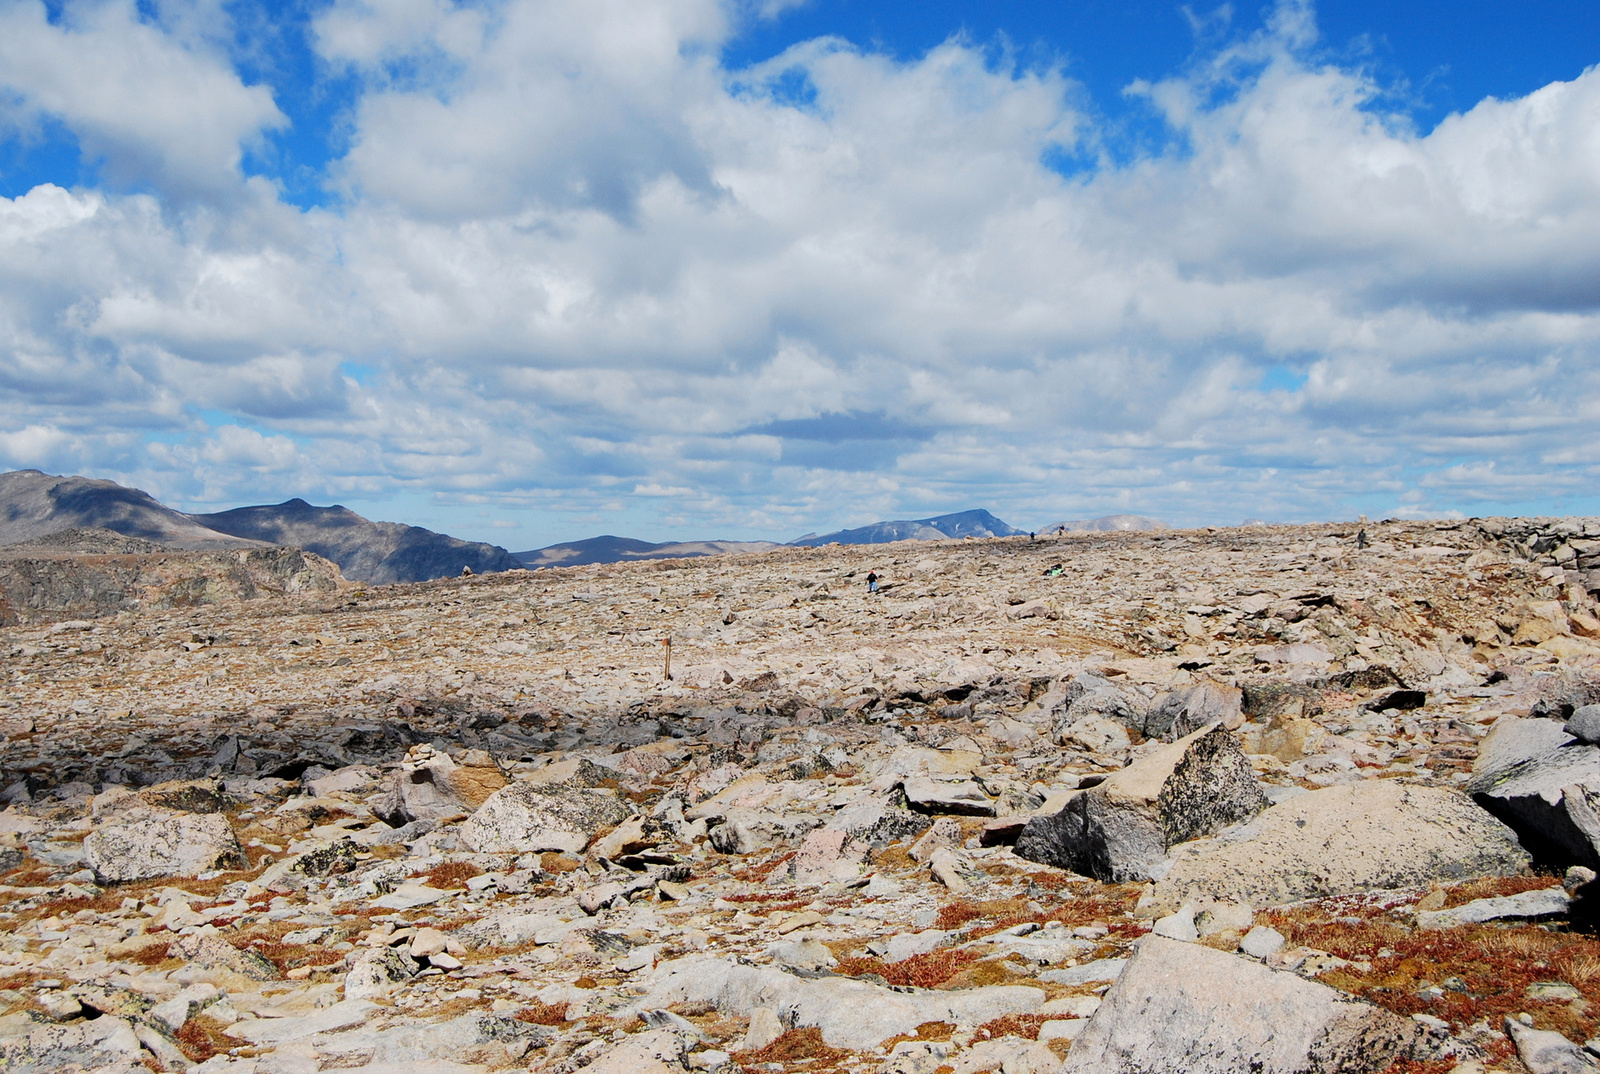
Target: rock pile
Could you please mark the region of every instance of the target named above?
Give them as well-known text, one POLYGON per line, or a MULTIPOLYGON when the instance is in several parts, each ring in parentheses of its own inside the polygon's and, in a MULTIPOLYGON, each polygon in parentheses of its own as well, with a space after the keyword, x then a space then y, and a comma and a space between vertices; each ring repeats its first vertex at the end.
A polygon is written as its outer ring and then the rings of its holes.
POLYGON ((1590 938, 1600 857, 1599 632, 1590 590, 1541 541, 1568 521, 1368 525, 1279 527, 822 548, 502 575, 358 590, 346 586, 4 629, 0 838, 0 1067, 18 1071, 166 1069, 229 1072, 832 1070, 913 1074, 1051 1071, 1541 1071, 1598 1069, 1584 1043, 1600 1036, 1600 943, 1590 938))

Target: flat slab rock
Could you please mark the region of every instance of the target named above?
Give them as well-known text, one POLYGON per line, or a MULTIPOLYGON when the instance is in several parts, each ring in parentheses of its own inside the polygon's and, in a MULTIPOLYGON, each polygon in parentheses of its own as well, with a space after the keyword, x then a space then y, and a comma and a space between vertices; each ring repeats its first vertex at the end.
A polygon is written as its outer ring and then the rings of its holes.
POLYGON ((675 1003, 709 1003, 726 1012, 744 1014, 756 1007, 774 1008, 787 1026, 818 1026, 827 1045, 851 1049, 870 1048, 897 1034, 915 1034, 917 1026, 929 1021, 975 1026, 1006 1014, 1032 1012, 1046 1001, 1044 990, 1023 986, 992 986, 962 990, 901 992, 842 977, 804 979, 771 967, 748 966, 721 959, 693 957, 662 964, 651 979, 649 993, 632 1007, 634 1011, 669 1007, 675 1003))
POLYGON ((1418 1024, 1316 982, 1203 946, 1151 936, 1146 937, 1075 1042, 1060 1074, 1146 1074, 1169 1071, 1193 1074, 1361 1074, 1381 1070, 1410 1051, 1420 1032, 1418 1024))
POLYGON ((1367 779, 1295 796, 1265 811, 1251 823, 1209 845, 1174 854, 1173 867, 1154 889, 1152 909, 1159 914, 1171 913, 1188 901, 1227 900, 1264 908, 1306 899, 1518 873, 1529 865, 1529 857, 1510 830, 1457 790, 1367 779))

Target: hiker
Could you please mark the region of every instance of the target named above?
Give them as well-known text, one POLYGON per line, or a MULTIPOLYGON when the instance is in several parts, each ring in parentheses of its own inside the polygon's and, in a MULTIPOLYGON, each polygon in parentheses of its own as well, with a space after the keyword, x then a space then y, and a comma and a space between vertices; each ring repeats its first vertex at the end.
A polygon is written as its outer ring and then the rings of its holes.
POLYGON ((867 575, 866 581, 868 594, 873 594, 877 593, 879 589, 878 582, 878 575, 873 571, 867 575))
POLYGON ((1358 530, 1356 545, 1358 549, 1365 549, 1369 546, 1369 542, 1367 534, 1364 528, 1358 530))
POLYGON ((1030 543, 1034 543, 1036 540, 1036 535, 1034 531, 1029 532, 1030 543))

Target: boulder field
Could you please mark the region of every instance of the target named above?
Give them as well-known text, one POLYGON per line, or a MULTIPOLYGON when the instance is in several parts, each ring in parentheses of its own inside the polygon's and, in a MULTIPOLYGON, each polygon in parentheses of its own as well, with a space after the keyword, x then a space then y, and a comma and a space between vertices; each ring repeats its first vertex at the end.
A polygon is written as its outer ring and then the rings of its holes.
POLYGON ((494 574, 411 585, 253 589, 168 585, 148 601, 131 589, 82 618, 0 626, 0 1069, 16 1072, 190 1070, 206 1074, 785 1071, 891 1074, 1600 1072, 1600 885, 1600 521, 1497 519, 917 541, 494 574))

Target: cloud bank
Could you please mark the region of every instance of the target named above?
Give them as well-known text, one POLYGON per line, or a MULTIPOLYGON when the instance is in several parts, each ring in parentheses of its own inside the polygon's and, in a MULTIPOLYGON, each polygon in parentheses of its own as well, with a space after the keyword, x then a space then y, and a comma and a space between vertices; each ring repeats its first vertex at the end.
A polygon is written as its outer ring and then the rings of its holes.
POLYGON ((319 208, 294 207, 270 176, 244 174, 244 156, 287 122, 268 84, 246 84, 222 7, 71 1, 53 21, 38 0, 0 0, 0 122, 18 139, 43 123, 63 125, 100 165, 93 185, 43 184, 0 205, 0 464, 114 476, 196 507, 302 495, 364 503, 428 493, 457 531, 519 542, 483 519, 519 521, 531 544, 615 524, 655 539, 685 534, 777 538, 880 518, 983 505, 1018 525, 1126 509, 1183 522, 1597 509, 1600 309, 1600 69, 1513 100, 1487 100, 1423 133, 1368 74, 1323 56, 1310 7, 1286 1, 1265 25, 1128 94, 1162 121, 1160 144, 1133 154, 1065 72, 958 38, 908 61, 833 39, 807 41, 752 68, 725 69, 719 50, 762 6, 683 0, 641 6, 616 0, 335 0, 310 27, 320 71, 357 86, 319 208))

